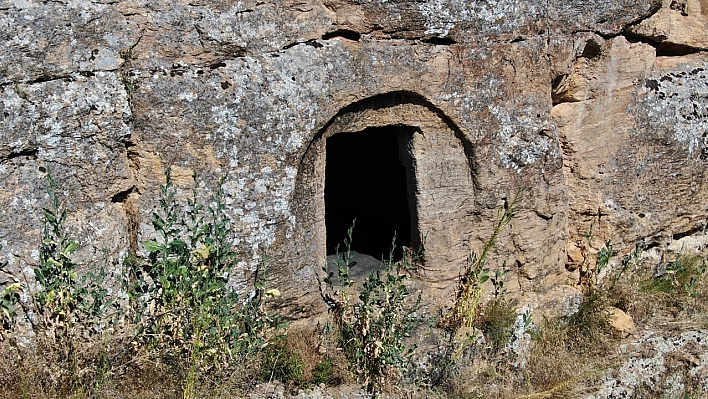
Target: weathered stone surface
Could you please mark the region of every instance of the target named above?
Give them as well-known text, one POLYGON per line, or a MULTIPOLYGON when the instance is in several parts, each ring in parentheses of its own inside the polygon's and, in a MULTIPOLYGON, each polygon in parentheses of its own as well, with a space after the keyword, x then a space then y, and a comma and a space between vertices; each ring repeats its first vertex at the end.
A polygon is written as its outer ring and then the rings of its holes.
POLYGON ((83 248, 81 260, 96 259, 105 247, 111 262, 119 262, 129 249, 143 255, 140 242, 154 237, 151 220, 164 170, 171 165, 180 197, 193 187, 192 173, 197 171, 200 195, 208 199, 217 179, 224 174, 227 209, 234 220, 234 242, 241 253, 232 284, 242 290, 267 253, 274 287, 283 292, 280 303, 293 319, 322 311, 315 280, 325 259, 324 178, 327 137, 390 125, 413 133, 404 137, 401 158, 408 174, 414 245, 426 238, 426 260, 420 281, 442 305, 450 301, 470 252, 479 251, 491 234, 498 211, 521 190, 516 217, 500 237, 487 265, 510 268, 508 285, 515 295, 538 310, 558 306, 577 293, 577 264, 587 257, 579 243, 591 225, 598 239, 614 238, 627 247, 637 239, 661 245, 701 228, 707 215, 704 192, 705 54, 704 2, 688 2, 680 19, 668 4, 645 0, 601 1, 355 1, 181 1, 49 2, 6 0, 0 2, 0 88, 2 132, 0 139, 0 237, 16 274, 32 265, 40 233, 40 208, 48 205, 43 177, 48 166, 59 183, 74 231, 83 248), (679 57, 658 57, 653 42, 665 42, 692 49, 679 57), (633 42, 638 35, 651 43, 633 42))
POLYGON ((132 186, 132 175, 123 141, 131 134, 128 123, 131 113, 126 94, 117 74, 112 72, 98 72, 89 76, 77 74, 61 79, 32 84, 19 83, 4 86, 0 95, 0 113, 3 123, 3 133, 0 145, 0 174, 0 214, 3 221, 0 239, 6 251, 13 255, 7 257, 16 279, 22 279, 21 273, 32 273, 25 266, 33 264, 36 259, 41 227, 41 207, 49 207, 46 192, 46 174, 49 170, 62 184, 58 195, 70 213, 68 221, 73 233, 82 239, 83 246, 76 256, 80 263, 101 258, 104 249, 110 258, 116 260, 127 255, 127 226, 125 211, 120 203, 122 197, 132 186))
POLYGON ((569 189, 570 242, 568 249, 570 270, 584 261, 581 249, 588 245, 585 233, 592 231, 596 239, 588 246, 598 248, 609 238, 628 247, 640 239, 647 245, 667 245, 672 240, 700 229, 705 220, 705 163, 701 154, 706 120, 705 109, 706 87, 703 83, 707 59, 700 54, 671 57, 655 57, 654 47, 641 43, 630 43, 621 37, 605 41, 595 36, 586 38, 586 44, 571 74, 560 79, 566 83, 556 85, 555 97, 560 103, 553 108, 554 119, 559 129, 564 153, 564 171, 569 189), (595 49, 587 53, 588 44, 595 49))
POLYGON ((631 316, 626 313, 620 309, 613 307, 609 307, 610 317, 610 326, 615 330, 620 333, 624 336, 628 336, 633 333, 636 329, 634 322, 631 316))
POLYGON ((697 0, 663 0, 661 9, 653 16, 628 30, 633 34, 659 43, 658 50, 664 52, 684 52, 708 49, 708 5, 705 1, 697 0))
POLYGON ((708 392, 708 337, 705 330, 693 330, 662 337, 657 331, 646 330, 638 339, 621 346, 621 352, 628 358, 614 375, 608 374, 602 378, 601 389, 592 397, 610 399, 631 397, 635 395, 660 395, 664 397, 679 397, 686 392, 694 392, 699 395, 708 392))
POLYGON ((0 5, 0 75, 2 83, 39 81, 64 77, 77 72, 100 71, 115 71, 122 65, 121 51, 127 50, 135 43, 140 27, 122 13, 120 5, 100 2, 72 1, 47 2, 3 0, 0 5))

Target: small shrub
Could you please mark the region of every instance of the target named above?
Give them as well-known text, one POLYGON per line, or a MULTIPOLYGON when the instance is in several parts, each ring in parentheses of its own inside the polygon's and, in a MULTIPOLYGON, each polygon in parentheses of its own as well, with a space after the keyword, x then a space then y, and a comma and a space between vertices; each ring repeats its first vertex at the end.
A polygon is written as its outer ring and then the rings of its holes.
POLYGON ((514 304, 508 298, 509 292, 505 287, 508 270, 505 261, 501 270, 496 270, 490 279, 494 288, 493 297, 488 303, 484 305, 481 311, 477 313, 476 324, 480 327, 485 338, 494 352, 499 352, 509 342, 512 335, 517 316, 514 304))
POLYGON ((583 301, 576 312, 562 319, 564 329, 567 329, 567 338, 564 342, 569 350, 579 353, 593 352, 599 354, 608 342, 608 341, 618 337, 614 335, 610 322, 609 301, 604 292, 597 290, 593 290, 585 293, 583 301))
POLYGON ((39 249, 39 263, 33 270, 39 288, 33 295, 34 299, 32 303, 37 319, 28 317, 36 331, 40 331, 56 339, 73 329, 82 330, 86 333, 91 334, 98 332, 108 324, 113 324, 118 320, 115 316, 111 321, 104 318, 115 299, 108 296, 107 290, 100 285, 105 276, 105 270, 102 266, 94 264, 89 266, 91 270, 79 278, 78 272, 79 266, 70 258, 80 245, 71 239, 66 223, 67 213, 56 194, 57 184, 51 176, 47 174, 48 187, 47 191, 52 207, 42 209, 44 217, 41 242, 39 249))
POLYGON ((292 349, 284 339, 266 347, 260 361, 260 367, 258 375, 259 380, 266 381, 277 380, 284 383, 299 385, 303 382, 303 378, 306 366, 300 354, 292 349))
POLYGON ((346 251, 342 254, 337 253, 337 278, 342 287, 336 288, 333 283, 334 273, 328 273, 327 266, 323 267, 324 272, 328 274, 324 281, 330 291, 322 294, 332 313, 339 343, 355 374, 362 378, 369 392, 381 387, 386 377, 397 379, 413 349, 405 344, 404 340, 416 322, 416 314, 420 301, 420 295, 415 303, 410 303, 408 283, 412 277, 410 273, 416 265, 416 257, 404 252, 404 258, 397 262, 393 262, 393 243, 388 260, 384 261, 384 269, 372 271, 362 286, 357 298, 352 288, 353 283, 349 278, 349 271, 356 263, 352 258, 351 247, 353 226, 348 230, 345 242, 346 251))
POLYGON ((468 328, 473 327, 482 296, 482 285, 490 279, 489 270, 486 266, 486 260, 490 252, 496 244, 496 240, 504 227, 510 223, 513 218, 516 207, 521 191, 520 189, 514 198, 510 203, 499 209, 496 223, 491 236, 485 245, 480 255, 473 253, 468 261, 468 265, 463 277, 460 282, 460 287, 455 303, 452 308, 443 318, 438 325, 448 330, 457 330, 462 327, 468 328))
POLYGON ((701 296, 701 286, 702 280, 708 269, 705 259, 694 256, 681 256, 675 261, 670 263, 664 267, 653 277, 641 283, 640 288, 640 292, 651 294, 657 294, 665 296, 666 303, 670 306, 681 305, 680 297, 689 297, 696 298, 701 296))
POLYGON ((509 341, 513 334, 513 330, 517 316, 512 302, 504 297, 496 297, 489 301, 478 314, 477 321, 476 321, 485 337, 492 350, 496 352, 501 350, 509 341))
POLYGON ((264 365, 263 361, 259 378, 266 381, 276 379, 294 386, 306 386, 312 384, 318 384, 337 385, 347 379, 347 362, 342 352, 332 345, 337 343, 333 340, 331 328, 326 327, 322 332, 319 327, 313 329, 300 327, 288 331, 287 337, 266 348, 266 352, 276 352, 264 365))
MULTIPOLYGON (((18 282, 11 282, 4 286, 0 292, 0 341, 2 341, 4 334, 12 330, 14 326, 17 313, 17 309, 19 302, 19 294, 18 292, 22 284, 18 282)), ((5 271, 8 264, 6 261, 0 260, 0 271, 5 271)), ((0 251, 3 249, 2 245, 0 245, 0 251)))
POLYGON ((452 307, 439 321, 436 326, 442 329, 447 336, 438 346, 442 349, 431 356, 431 366, 424 383, 431 386, 443 387, 453 396, 470 394, 468 387, 458 382, 463 374, 466 379, 476 379, 478 375, 469 376, 477 361, 487 361, 495 363, 495 367, 503 368, 507 367, 508 359, 494 359, 510 340, 516 319, 516 314, 513 304, 507 297, 508 292, 505 286, 507 270, 505 263, 501 270, 495 270, 492 274, 485 262, 495 247, 498 236, 513 219, 521 190, 519 190, 512 201, 499 208, 495 225, 491 235, 485 244, 480 254, 472 253, 468 261, 468 265, 462 277, 455 302, 452 307), (493 299, 483 305, 481 302, 483 294, 483 284, 489 281, 493 284, 493 299), (478 344, 481 331, 491 351, 487 350, 478 344))
POLYGON ((325 384, 330 385, 336 383, 337 371, 334 361, 331 357, 325 356, 315 367, 312 372, 312 382, 317 385, 321 384, 325 384))
POLYGON ((19 322, 18 313, 24 325, 29 324, 35 333, 34 339, 28 344, 20 346, 16 336, 11 336, 9 349, 5 354, 16 372, 29 375, 9 376, 10 386, 17 383, 27 395, 34 396, 39 389, 45 395, 65 395, 78 390, 93 393, 107 378, 108 360, 111 356, 103 345, 109 334, 115 334, 115 327, 119 321, 121 313, 114 299, 102 285, 105 275, 103 266, 94 264, 83 267, 73 261, 72 256, 79 247, 78 243, 71 239, 71 233, 66 223, 67 211, 57 195, 57 184, 48 173, 47 178, 50 206, 42 209, 43 217, 42 235, 38 250, 39 260, 33 270, 37 285, 14 283, 3 288, 0 298, 3 314, 3 329, 9 331, 19 322), (28 302, 20 302, 18 293, 22 288, 26 289, 30 297, 28 302), (92 269, 80 276, 79 269, 92 269))
POLYGON ((184 382, 185 397, 195 396, 195 383, 207 372, 228 373, 247 357, 252 357, 283 335, 284 323, 280 317, 265 312, 264 305, 267 298, 280 295, 279 290, 265 287, 268 276, 268 257, 264 252, 260 267, 255 276, 255 291, 240 304, 236 293, 227 287, 230 272, 235 263, 236 255, 229 240, 230 223, 223 200, 223 177, 218 183, 212 207, 199 204, 197 189, 193 188, 191 198, 186 199, 186 207, 180 214, 168 168, 165 184, 160 187, 159 212, 153 212, 153 226, 158 235, 157 239, 144 242, 143 246, 150 252, 146 261, 130 262, 132 281, 128 282, 129 296, 133 298, 131 311, 138 326, 135 337, 142 351, 146 349, 169 364, 187 366, 184 382))
MULTIPOLYGON (((251 381, 259 366, 258 353, 282 336, 284 324, 279 316, 265 312, 264 303, 270 297, 279 295, 277 289, 267 289, 268 259, 265 253, 255 279, 255 291, 241 302, 226 285, 236 257, 229 240, 230 220, 226 214, 221 179, 212 206, 207 207, 198 203, 196 187, 183 210, 179 208, 168 169, 165 184, 160 187, 159 210, 153 213, 153 225, 159 237, 143 244, 150 254, 146 260, 130 255, 123 263, 125 277, 121 283, 129 298, 120 302, 103 285, 107 273, 101 265, 78 265, 71 256, 79 248, 66 225, 67 213, 57 195, 57 183, 48 175, 50 207, 43 209, 44 223, 39 251, 39 261, 34 270, 38 285, 22 315, 30 323, 36 334, 28 345, 18 345, 14 336, 0 353, 14 367, 0 370, 0 397, 9 391, 26 397, 100 397, 105 390, 124 389, 139 397, 173 397, 178 390, 184 398, 196 397, 214 387, 214 380, 219 379, 219 385, 234 378, 251 381)), ((0 294, 3 330, 11 329, 16 322, 17 284, 4 287, 0 294)))

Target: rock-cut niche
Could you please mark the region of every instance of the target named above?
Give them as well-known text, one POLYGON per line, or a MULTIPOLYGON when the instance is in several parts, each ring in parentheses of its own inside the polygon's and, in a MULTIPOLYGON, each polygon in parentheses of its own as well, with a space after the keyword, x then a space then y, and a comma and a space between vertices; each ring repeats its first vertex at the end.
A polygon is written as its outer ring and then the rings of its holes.
POLYGON ((471 164, 473 148, 456 125, 437 108, 422 96, 408 92, 393 92, 372 97, 347 106, 331 119, 313 139, 300 164, 293 203, 290 231, 286 239, 290 248, 286 253, 292 254, 290 270, 305 278, 312 273, 318 273, 327 256, 335 251, 336 245, 342 243, 348 229, 356 217, 352 249, 378 258, 387 257, 394 233, 398 249, 393 258, 400 258, 402 246, 417 248, 424 242, 426 260, 420 278, 442 287, 453 284, 469 253, 469 241, 474 229, 474 182, 471 164))

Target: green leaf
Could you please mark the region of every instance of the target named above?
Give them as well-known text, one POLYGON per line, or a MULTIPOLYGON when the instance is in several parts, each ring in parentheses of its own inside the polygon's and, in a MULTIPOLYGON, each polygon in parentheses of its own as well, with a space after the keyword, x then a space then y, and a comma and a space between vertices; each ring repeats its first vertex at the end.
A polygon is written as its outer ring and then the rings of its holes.
POLYGON ((62 251, 62 255, 66 257, 75 252, 78 248, 78 243, 71 241, 67 247, 62 251))
POLYGON ((53 212, 45 208, 42 208, 45 218, 46 219, 51 222, 56 222, 56 217, 53 212))
POLYGON ((164 246, 155 241, 146 241, 142 243, 142 244, 147 251, 152 252, 159 252, 164 250, 164 246))
POLYGON ((156 230, 163 230, 165 225, 164 222, 157 214, 153 213, 153 219, 152 223, 156 230))
POLYGON ((187 244, 183 241, 179 239, 177 239, 169 243, 169 247, 170 247, 176 250, 184 250, 187 248, 187 244))

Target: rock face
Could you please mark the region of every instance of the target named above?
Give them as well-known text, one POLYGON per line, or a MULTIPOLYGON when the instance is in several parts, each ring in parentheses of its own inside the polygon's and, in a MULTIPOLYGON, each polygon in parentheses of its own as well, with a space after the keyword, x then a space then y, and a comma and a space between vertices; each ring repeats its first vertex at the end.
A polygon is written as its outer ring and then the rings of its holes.
POLYGON ((680 397, 687 392, 693 391, 699 395, 708 391, 708 357, 706 353, 708 338, 704 330, 691 330, 666 336, 655 331, 648 330, 643 332, 639 338, 622 346, 620 350, 627 359, 615 373, 609 373, 601 378, 602 386, 593 398, 611 399, 653 395, 657 397, 680 397))
MULTIPOLYGON (((515 296, 534 307, 555 307, 575 291, 579 266, 601 242, 611 237, 626 249, 639 239, 650 245, 664 245, 703 229, 707 215, 706 174, 708 114, 707 2, 700 0, 674 1, 468 1, 448 0, 359 2, 354 0, 202 1, 38 1, 0 0, 0 239, 10 263, 10 279, 31 275, 41 228, 41 208, 48 205, 45 176, 48 170, 59 183, 74 233, 83 248, 75 255, 85 262, 106 258, 117 266, 130 250, 142 255, 141 242, 153 238, 151 216, 168 165, 180 190, 191 190, 196 171, 201 195, 208 198, 219 176, 227 175, 224 186, 240 258, 233 285, 244 290, 267 249, 274 286, 282 291, 281 304, 291 318, 307 317, 323 309, 315 280, 329 252, 327 217, 340 212, 343 218, 358 217, 328 204, 325 194, 328 138, 374 128, 397 139, 391 153, 405 169, 403 206, 408 206, 408 235, 399 242, 413 248, 425 242, 426 258, 421 277, 442 304, 449 302, 470 253, 481 249, 493 230, 498 211, 520 192, 517 212, 510 228, 501 233, 491 267, 506 265, 515 296), (588 245, 582 233, 592 230, 597 238, 588 245)), ((354 237, 392 228, 374 224, 354 237)))

